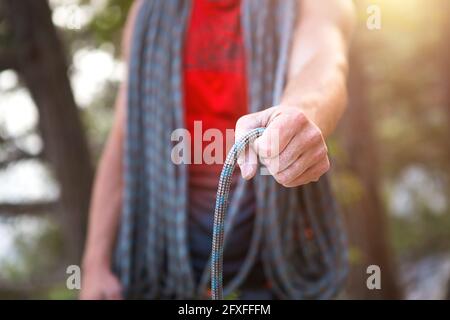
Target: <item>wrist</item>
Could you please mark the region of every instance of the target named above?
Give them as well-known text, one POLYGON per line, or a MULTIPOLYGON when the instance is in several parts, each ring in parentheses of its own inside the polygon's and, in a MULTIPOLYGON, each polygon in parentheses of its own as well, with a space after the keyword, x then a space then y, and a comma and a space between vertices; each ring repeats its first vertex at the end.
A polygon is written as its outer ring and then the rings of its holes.
POLYGON ((82 267, 84 270, 99 269, 108 269, 110 268, 111 260, 110 255, 103 252, 99 250, 87 250, 82 260, 82 267))

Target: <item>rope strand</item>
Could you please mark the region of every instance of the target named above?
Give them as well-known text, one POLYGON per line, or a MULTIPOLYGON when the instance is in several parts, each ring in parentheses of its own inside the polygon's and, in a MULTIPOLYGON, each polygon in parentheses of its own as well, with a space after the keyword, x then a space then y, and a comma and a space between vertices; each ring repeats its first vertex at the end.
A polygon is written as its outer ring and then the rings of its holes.
POLYGON ((250 131, 235 143, 229 152, 227 156, 220 176, 216 198, 214 216, 213 235, 211 257, 211 295, 213 300, 223 299, 223 258, 224 244, 225 222, 225 218, 228 205, 228 201, 232 176, 240 153, 255 139, 262 135, 264 128, 257 128, 250 131))

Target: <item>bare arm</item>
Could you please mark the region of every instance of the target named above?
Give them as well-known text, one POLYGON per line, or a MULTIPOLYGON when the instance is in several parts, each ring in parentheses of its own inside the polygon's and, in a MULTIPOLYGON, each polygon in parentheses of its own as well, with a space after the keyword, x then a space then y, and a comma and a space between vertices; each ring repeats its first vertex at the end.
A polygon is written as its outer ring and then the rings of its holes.
POLYGON ((354 15, 352 1, 346 0, 323 1, 311 0, 301 0, 300 5, 300 18, 294 36, 289 68, 288 82, 280 105, 293 106, 298 106, 305 114, 311 120, 320 128, 325 138, 332 133, 346 106, 346 79, 348 66, 347 53, 354 22, 354 15))
POLYGON ((293 187, 315 181, 329 169, 329 163, 325 138, 333 131, 345 108, 346 101, 347 52, 354 21, 353 7, 351 0, 322 1, 318 0, 300 0, 299 5, 299 19, 294 34, 288 72, 287 84, 280 105, 260 112, 247 115, 239 119, 236 125, 236 137, 241 136, 243 132, 256 127, 265 126, 267 131, 253 143, 255 152, 251 150, 238 160, 244 178, 248 179, 256 175, 256 155, 260 156, 261 161, 266 165, 269 171, 279 183, 287 187, 293 187))
MULTIPOLYGON (((125 80, 120 87, 116 101, 114 122, 99 164, 95 179, 89 217, 87 240, 83 260, 83 277, 82 290, 80 295, 81 299, 121 299, 121 286, 110 269, 113 248, 117 232, 121 214, 123 187, 123 147, 126 113, 126 100, 127 84, 125 80)), ((127 61, 131 35, 139 1, 136 1, 131 9, 123 35, 123 55, 127 61)))
POLYGON ((118 96, 116 102, 116 109, 115 120, 99 164, 95 180, 91 204, 85 253, 83 261, 85 268, 93 263, 97 264, 101 264, 106 266, 110 264, 112 249, 118 225, 122 202, 122 192, 123 188, 122 173, 122 153, 124 130, 124 117, 126 84, 123 84, 119 90, 118 96))

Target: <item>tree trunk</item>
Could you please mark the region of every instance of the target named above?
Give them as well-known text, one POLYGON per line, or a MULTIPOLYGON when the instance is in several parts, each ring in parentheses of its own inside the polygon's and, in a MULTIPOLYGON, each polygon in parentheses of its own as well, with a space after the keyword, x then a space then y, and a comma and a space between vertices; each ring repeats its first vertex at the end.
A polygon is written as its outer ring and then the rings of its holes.
POLYGON ((17 70, 28 88, 39 112, 39 129, 44 142, 44 155, 51 167, 60 187, 60 203, 62 214, 63 231, 65 236, 65 248, 67 263, 78 264, 81 257, 85 233, 85 226, 89 202, 91 183, 93 174, 87 142, 83 132, 78 110, 74 100, 67 73, 67 66, 64 53, 51 18, 51 11, 46 0, 3 0, 6 11, 6 17, 13 34, 13 42, 16 59, 17 70))
MULTIPOLYGON (((447 35, 450 29, 450 20, 448 14, 450 11, 450 1, 444 1, 444 2, 439 3, 443 5, 442 11, 443 15, 442 19, 441 42, 437 48, 441 48, 442 76, 442 80, 443 86, 442 90, 444 94, 443 108, 445 108, 447 117, 447 137, 450 137, 450 43, 447 35)), ((449 160, 450 158, 450 139, 446 139, 447 143, 447 154, 449 160)))
POLYGON ((397 280, 395 266, 389 244, 388 225, 387 219, 380 196, 379 187, 379 176, 376 143, 374 139, 372 124, 367 97, 366 83, 359 55, 360 49, 353 47, 350 58, 351 65, 349 79, 349 106, 342 124, 342 130, 344 146, 349 157, 346 168, 353 173, 361 184, 361 197, 345 209, 350 235, 350 243, 358 252, 358 258, 350 273, 349 286, 350 297, 366 299, 400 299, 402 295, 397 280), (368 265, 378 265, 381 270, 381 290, 367 288, 366 281, 369 276, 366 272, 368 265))

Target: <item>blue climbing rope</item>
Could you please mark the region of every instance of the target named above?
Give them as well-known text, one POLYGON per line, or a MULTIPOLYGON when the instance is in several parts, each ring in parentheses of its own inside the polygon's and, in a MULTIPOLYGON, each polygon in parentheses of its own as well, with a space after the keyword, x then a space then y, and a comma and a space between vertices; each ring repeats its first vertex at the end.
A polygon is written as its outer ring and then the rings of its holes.
POLYGON ((252 141, 262 135, 264 128, 257 128, 250 131, 237 141, 230 150, 228 154, 222 169, 218 186, 214 215, 213 236, 211 258, 211 296, 213 300, 218 300, 223 299, 223 257, 224 245, 225 223, 225 217, 228 205, 228 201, 233 172, 240 154, 252 141))
MULTIPOLYGON (((227 208, 225 226, 225 198, 230 190, 226 180, 241 148, 262 132, 257 130, 239 145, 235 145, 224 169, 218 201, 223 201, 215 228, 215 253, 209 260, 214 263, 213 270, 208 263, 198 283, 194 273, 189 250, 188 209, 188 168, 186 164, 176 165, 172 160, 173 142, 170 138, 176 129, 184 128, 183 81, 183 43, 192 1, 186 0, 142 1, 135 21, 129 67, 126 134, 124 144, 124 182, 123 209, 114 262, 114 269, 121 281, 125 297, 133 299, 189 299, 206 297, 211 277, 215 299, 221 297, 217 293, 222 287, 222 254, 244 202, 252 192, 255 198, 255 209, 252 235, 247 253, 239 269, 225 284, 223 292, 225 296, 242 286, 258 259, 273 293, 280 299, 325 299, 333 297, 341 288, 347 269, 347 256, 345 234, 342 228, 339 212, 326 175, 317 182, 293 188, 286 188, 276 182, 271 176, 257 175, 250 183, 240 177, 234 189, 227 208)), ((297 0, 243 0, 241 22, 245 42, 247 61, 249 112, 258 112, 269 106, 279 105, 284 88, 292 36, 298 16, 297 0)))

